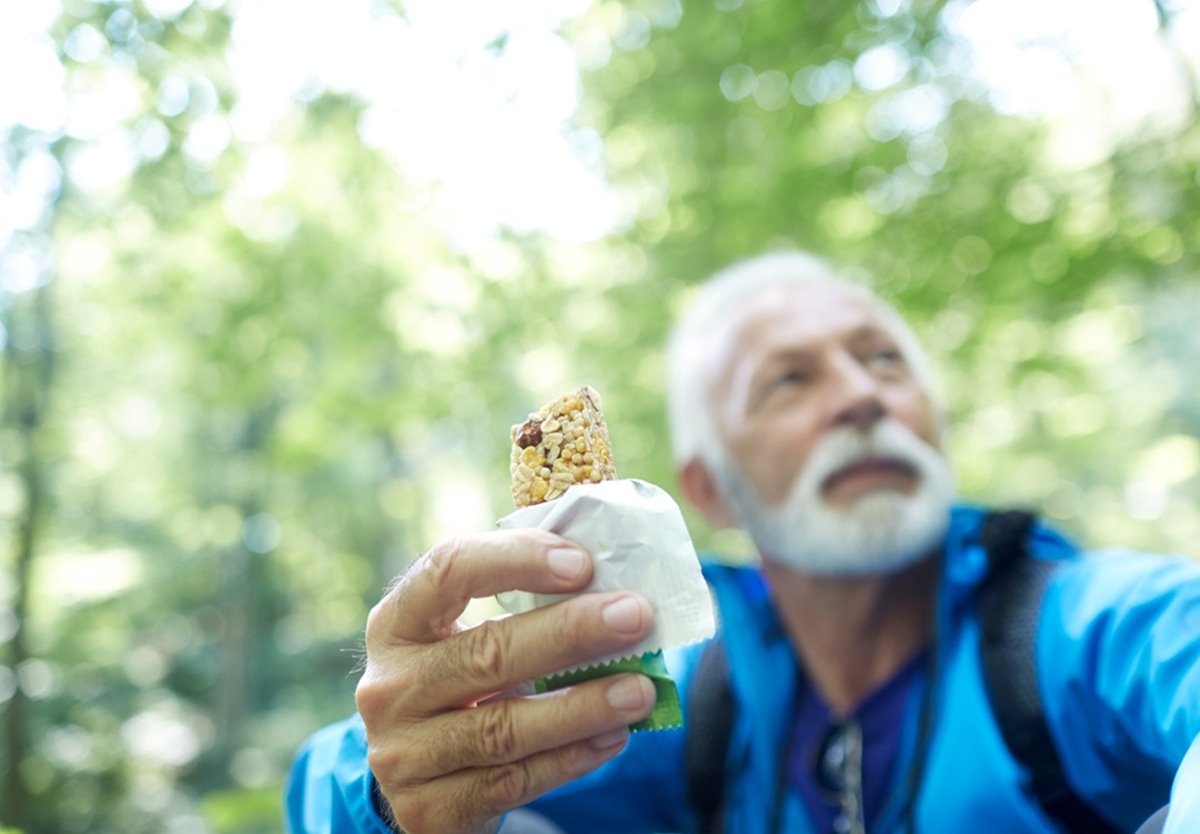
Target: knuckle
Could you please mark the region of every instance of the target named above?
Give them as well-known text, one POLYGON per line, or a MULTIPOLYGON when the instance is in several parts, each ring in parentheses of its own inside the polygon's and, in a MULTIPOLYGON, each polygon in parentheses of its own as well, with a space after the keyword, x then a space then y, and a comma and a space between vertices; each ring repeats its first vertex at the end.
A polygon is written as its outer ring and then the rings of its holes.
POLYGON ((508 659, 510 644, 508 631, 495 622, 487 621, 466 632, 466 662, 472 674, 485 681, 497 680, 503 677, 508 659))
POLYGON ((396 701, 396 693, 404 691, 405 687, 404 679, 399 675, 393 675, 385 680, 369 665, 357 683, 354 694, 356 707, 369 729, 373 719, 390 714, 396 701))
POLYGON ((379 747, 369 747, 367 754, 367 762, 369 768, 381 785, 391 784, 397 782, 396 765, 396 758, 393 752, 379 747))
POLYGON ((546 647, 558 651, 573 650, 583 642, 587 641, 590 635, 587 625, 587 619, 584 613, 591 601, 584 598, 573 598, 543 609, 546 619, 545 623, 546 647))
POLYGON ((575 778, 583 775, 596 767, 594 752, 584 744, 575 744, 568 746, 561 751, 558 764, 558 769, 561 775, 570 778, 575 778))
POLYGON ((575 600, 568 600, 563 604, 556 605, 551 608, 549 627, 551 634, 555 635, 561 639, 566 636, 575 634, 580 628, 580 603, 575 600))
POLYGON ((497 702, 486 709, 479 737, 480 750, 487 761, 508 761, 516 756, 518 746, 513 716, 507 702, 497 702))
POLYGON ((409 672, 390 671, 384 675, 369 668, 354 688, 355 707, 363 722, 369 745, 373 745, 382 740, 392 743, 421 730, 422 712, 414 704, 415 700, 425 696, 424 688, 416 685, 417 677, 409 672))
POLYGON ((370 719, 380 708, 382 699, 379 686, 372 680, 368 674, 364 674, 356 685, 354 696, 357 710, 363 717, 366 724, 370 727, 370 719))
POLYGON ((464 539, 460 536, 455 536, 436 545, 428 551, 422 561, 432 583, 436 587, 446 587, 450 585, 456 572, 464 550, 464 539))
POLYGON ((533 785, 533 778, 528 765, 524 760, 494 767, 488 772, 488 792, 502 808, 507 809, 523 804, 531 796, 533 785))
POLYGON ((366 624, 365 635, 366 643, 371 644, 378 642, 382 636, 381 632, 385 627, 385 606, 390 603, 391 595, 390 593, 373 606, 368 613, 366 624))
POLYGON ((414 757, 406 743, 395 742, 384 745, 369 745, 367 757, 367 765, 391 803, 392 797, 406 794, 404 788, 413 784, 419 776, 414 773, 414 757))

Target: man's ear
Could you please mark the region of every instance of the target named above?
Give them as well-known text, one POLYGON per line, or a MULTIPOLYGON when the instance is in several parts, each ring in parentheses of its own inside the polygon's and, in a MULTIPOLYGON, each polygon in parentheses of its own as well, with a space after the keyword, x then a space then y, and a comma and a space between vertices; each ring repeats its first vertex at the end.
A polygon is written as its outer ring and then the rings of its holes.
POLYGON ((708 467, 701 460, 694 458, 682 466, 678 474, 683 493, 689 502, 699 510, 711 524, 719 528, 738 526, 708 467))

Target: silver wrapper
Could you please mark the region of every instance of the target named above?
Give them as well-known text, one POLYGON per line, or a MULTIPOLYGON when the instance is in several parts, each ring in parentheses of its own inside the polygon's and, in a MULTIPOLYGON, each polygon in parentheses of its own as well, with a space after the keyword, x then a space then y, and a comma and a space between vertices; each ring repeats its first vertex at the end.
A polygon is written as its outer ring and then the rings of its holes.
MULTIPOLYGON (((648 599, 655 613, 655 628, 643 642, 623 653, 597 658, 585 667, 643 653, 686 645, 711 637, 715 629, 712 600, 679 507, 669 494, 655 485, 632 478, 572 486, 560 499, 516 510, 496 523, 503 528, 537 528, 552 531, 584 547, 593 556, 594 578, 583 592, 634 590, 648 599)), ((547 595, 516 591, 497 595, 500 606, 516 615, 566 599, 565 595, 547 595)))

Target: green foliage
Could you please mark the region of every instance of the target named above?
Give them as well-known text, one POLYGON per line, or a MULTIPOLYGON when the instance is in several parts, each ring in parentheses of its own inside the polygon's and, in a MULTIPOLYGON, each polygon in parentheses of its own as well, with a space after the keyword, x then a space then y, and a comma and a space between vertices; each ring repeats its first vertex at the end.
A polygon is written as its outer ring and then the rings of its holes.
POLYGON ((280 828, 281 822, 280 796, 283 786, 273 786, 264 789, 252 790, 232 790, 217 792, 209 795, 202 802, 205 817, 213 830, 222 834, 250 834, 280 828))
MULTIPOLYGON (((655 288, 647 345, 658 343, 683 288, 735 259, 774 248, 799 246, 856 269, 911 320, 940 367, 952 427, 951 446, 965 495, 982 500, 1033 504, 1093 541, 1182 550, 1200 533, 1200 518, 1184 484, 1196 485, 1197 414, 1180 372, 1197 357, 1197 348, 1173 335, 1194 308, 1200 252, 1183 242, 1195 238, 1199 122, 1126 142, 1105 161, 1077 170, 1049 163, 1045 125, 993 112, 983 90, 965 80, 963 50, 941 29, 938 4, 914 4, 914 14, 883 15, 874 3, 837 7, 761 0, 690 5, 681 19, 664 12, 671 4, 600 5, 580 26, 581 41, 593 42, 604 32, 618 45, 589 79, 590 104, 583 119, 606 137, 606 171, 638 207, 621 240, 644 254, 643 279, 655 288), (852 67, 864 52, 884 45, 901 51, 904 74, 879 91, 852 83, 852 67), (1168 434, 1189 463, 1168 476, 1154 464, 1152 443, 1168 434), (1169 327, 1161 317, 1169 308, 1177 323, 1169 327)), ((660 403, 654 399, 646 418, 658 420, 660 403)), ((665 460, 654 477, 670 482, 665 460)))
MULTIPOLYGON (((45 224, 24 234, 53 251, 54 277, 45 291, 3 297, 5 406, 0 431, 0 527, 14 544, 0 559, 0 634, 21 588, 29 598, 21 629, 28 655, 2 660, 0 693, 19 659, 26 732, 30 745, 19 763, 0 747, 0 771, 30 797, 22 831, 278 831, 281 784, 301 738, 351 710, 358 641, 367 612, 393 574, 442 535, 486 527, 507 509, 507 428, 540 402, 582 382, 602 391, 621 473, 674 486, 663 412, 663 338, 690 287, 730 260, 782 245, 812 249, 868 278, 912 320, 938 361, 951 420, 951 449, 966 496, 1036 505, 1091 541, 1184 550, 1200 538, 1200 397, 1185 371, 1196 362, 1199 123, 1131 140, 1091 167, 1065 170, 1046 161, 1047 126, 993 112, 983 91, 964 81, 959 47, 940 25, 940 5, 924 2, 887 17, 874 4, 599 2, 567 32, 587 70, 578 128, 593 128, 604 141, 602 164, 626 214, 612 237, 586 245, 513 232, 468 251, 440 223, 434 189, 408 180, 359 134, 363 105, 352 94, 315 90, 298 99, 265 140, 238 138, 210 158, 188 150, 188 137, 201 119, 234 120, 239 96, 226 57, 234 21, 217 3, 197 3, 165 22, 139 4, 69 1, 52 31, 59 45, 85 23, 105 36, 102 58, 67 62, 69 84, 83 89, 105 73, 122 74, 135 102, 123 126, 144 148, 128 178, 109 188, 79 188, 68 175, 45 224), (852 66, 865 51, 886 44, 903 50, 906 74, 879 90, 854 83, 852 66), (9 554, 28 527, 37 545, 28 575, 9 554), (275 190, 249 187, 254 168, 287 172, 275 190), (30 511, 29 461, 45 486, 40 513, 30 511), (52 389, 38 389, 37 363, 53 359, 52 389), (184 85, 180 107, 161 107, 163 89, 184 85), (23 416, 44 409, 35 432, 23 416)), ((90 140, 16 129, 3 147, 10 163, 46 149, 67 173, 90 140)), ((699 544, 745 557, 745 542, 692 520, 699 544)))

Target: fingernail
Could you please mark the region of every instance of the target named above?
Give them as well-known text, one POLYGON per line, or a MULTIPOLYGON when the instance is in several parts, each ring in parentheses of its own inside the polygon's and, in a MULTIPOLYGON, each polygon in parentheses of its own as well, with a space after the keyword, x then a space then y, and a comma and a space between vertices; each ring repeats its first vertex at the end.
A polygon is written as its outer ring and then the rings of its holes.
POLYGON ((606 693, 606 697, 610 705, 619 712, 638 712, 645 708, 647 701, 653 697, 653 686, 648 679, 640 675, 626 678, 610 686, 606 693))
POLYGON ((601 750, 608 749, 624 743, 629 735, 628 728, 618 728, 618 729, 607 732, 589 739, 589 743, 594 749, 601 750))
POLYGON ((548 553, 547 557, 549 568, 554 575, 562 579, 567 580, 578 578, 583 571, 586 561, 586 555, 578 548, 561 547, 551 549, 548 553))
POLYGON ((603 609, 602 616, 605 623, 609 628, 618 633, 629 634, 640 632, 643 626, 645 604, 635 596, 624 596, 617 600, 609 603, 603 609))

